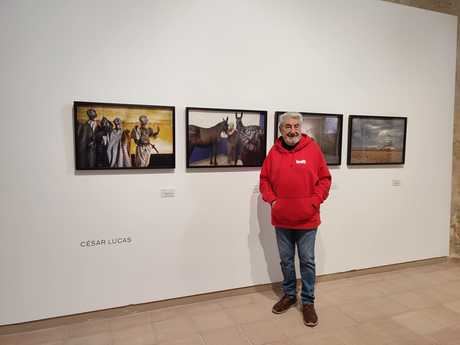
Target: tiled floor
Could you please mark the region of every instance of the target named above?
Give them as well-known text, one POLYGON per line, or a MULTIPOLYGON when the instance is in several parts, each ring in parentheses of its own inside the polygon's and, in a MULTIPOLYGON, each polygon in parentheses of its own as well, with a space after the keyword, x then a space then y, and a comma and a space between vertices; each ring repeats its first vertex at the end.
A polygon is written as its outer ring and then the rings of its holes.
POLYGON ((263 292, 216 299, 203 302, 142 312, 117 318, 99 319, 35 331, 0 336, 1 345, 175 345, 389 345, 460 345, 460 262, 442 263, 317 283, 317 305, 320 323, 316 328, 309 328, 303 325, 300 311, 294 308, 281 315, 271 314, 271 306, 279 299, 274 291, 268 290, 263 292))

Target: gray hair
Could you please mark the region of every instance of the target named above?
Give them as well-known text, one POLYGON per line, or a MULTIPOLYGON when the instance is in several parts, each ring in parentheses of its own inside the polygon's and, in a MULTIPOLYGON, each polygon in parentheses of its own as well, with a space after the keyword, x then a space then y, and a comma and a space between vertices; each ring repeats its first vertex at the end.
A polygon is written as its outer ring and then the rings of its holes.
POLYGON ((285 112, 287 113, 283 113, 279 118, 279 126, 280 130, 282 126, 288 119, 297 119, 301 124, 303 120, 303 116, 300 113, 296 112, 285 112))

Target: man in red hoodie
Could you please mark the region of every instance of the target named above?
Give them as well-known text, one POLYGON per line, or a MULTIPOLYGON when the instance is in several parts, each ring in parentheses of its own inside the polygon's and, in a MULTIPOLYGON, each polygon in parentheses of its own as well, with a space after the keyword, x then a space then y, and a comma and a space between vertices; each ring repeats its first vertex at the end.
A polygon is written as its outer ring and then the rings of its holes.
POLYGON ((296 278, 294 259, 296 245, 299 256, 302 287, 301 296, 304 324, 311 327, 318 325, 318 317, 314 308, 315 262, 315 241, 317 229, 320 224, 320 204, 327 198, 331 184, 331 176, 326 162, 318 144, 308 136, 301 133, 302 123, 302 115, 298 113, 286 113, 280 116, 279 125, 281 137, 277 139, 264 162, 260 176, 260 190, 263 200, 271 204, 271 218, 272 224, 275 228, 283 276, 283 285, 284 296, 273 306, 272 313, 281 314, 297 303, 296 278))

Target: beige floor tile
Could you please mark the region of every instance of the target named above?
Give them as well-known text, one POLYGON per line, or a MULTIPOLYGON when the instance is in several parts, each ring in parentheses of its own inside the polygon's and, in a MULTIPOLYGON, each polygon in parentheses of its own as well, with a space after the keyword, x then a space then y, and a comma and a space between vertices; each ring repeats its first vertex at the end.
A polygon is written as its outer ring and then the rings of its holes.
POLYGON ((327 281, 317 283, 316 288, 316 289, 320 289, 324 291, 336 291, 342 289, 347 288, 355 284, 352 279, 339 279, 335 280, 327 281))
POLYGON ((437 285, 436 285, 430 287, 421 289, 416 291, 422 292, 421 293, 425 296, 426 296, 432 300, 435 300, 436 302, 441 304, 455 301, 460 299, 460 297, 456 296, 453 294, 446 291, 442 288, 446 285, 441 286, 437 285))
POLYGON ((405 274, 410 273, 415 273, 413 272, 420 273, 424 273, 435 272, 441 270, 448 268, 447 267, 446 263, 438 263, 436 264, 422 265, 420 266, 408 268, 401 270, 401 273, 405 274))
POLYGON ((357 276, 359 277, 348 278, 351 284, 356 285, 363 285, 365 284, 379 282, 383 280, 384 279, 381 275, 377 274, 366 274, 368 275, 357 276))
POLYGON ((447 271, 450 276, 451 274, 452 280, 453 281, 459 281, 460 279, 460 267, 452 267, 447 270, 447 271))
POLYGON ((15 337, 18 345, 31 345, 51 343, 58 343, 68 338, 68 327, 57 327, 55 328, 51 328, 17 334, 13 337, 10 338, 13 339, 15 337))
POLYGON ((365 299, 380 297, 384 296, 383 288, 381 290, 381 282, 374 282, 361 285, 357 284, 348 286, 340 290, 330 291, 328 295, 328 298, 335 302, 336 305, 348 303, 358 302, 365 299))
POLYGON ((151 324, 145 324, 137 326, 132 326, 128 328, 123 328, 122 330, 112 331, 113 345, 151 345, 156 342, 156 338, 154 334, 153 328, 151 324))
POLYGON ((402 278, 388 279, 384 279, 383 281, 376 283, 384 295, 391 295, 405 292, 413 290, 421 287, 413 282, 410 278, 406 277, 400 277, 402 278))
POLYGON ((162 321, 179 317, 182 315, 185 309, 184 306, 176 306, 172 307, 164 308, 150 311, 150 317, 152 322, 162 321))
POLYGON ((383 318, 385 319, 373 320, 362 325, 364 328, 378 334, 380 339, 384 342, 391 342, 404 340, 409 341, 420 338, 420 336, 399 323, 393 320, 387 318, 383 318))
POLYGON ((191 316, 191 318, 194 323, 196 327, 199 331, 203 331, 222 328, 225 328, 236 325, 236 322, 232 320, 228 314, 225 310, 220 310, 218 311, 209 312, 198 314, 198 313, 191 316))
POLYGON ((330 305, 337 304, 337 301, 333 298, 331 298, 331 291, 326 289, 322 289, 321 287, 317 287, 315 290, 315 304, 330 305))
POLYGON ((265 345, 293 345, 293 344, 289 339, 285 339, 281 341, 271 342, 264 344, 265 345))
POLYGON ((338 306, 341 311, 357 322, 364 322, 375 319, 381 318, 384 316, 380 309, 369 302, 369 300, 362 300, 364 301, 343 304, 338 306))
POLYGON ((205 302, 195 303, 184 306, 183 311, 185 314, 192 315, 200 314, 204 313, 208 313, 222 310, 223 308, 219 303, 212 301, 214 302, 205 302))
POLYGON ((151 314, 148 312, 141 313, 135 313, 121 317, 113 318, 109 319, 110 328, 113 332, 140 326, 147 325, 151 324, 151 314))
POLYGON ((247 294, 246 295, 232 296, 223 298, 216 300, 216 304, 217 303, 223 307, 224 309, 228 308, 232 308, 236 307, 243 306, 254 303, 254 301, 251 295, 247 294))
POLYGON ((401 293, 389 296, 389 300, 392 300, 396 302, 413 310, 426 308, 436 306, 439 302, 430 296, 419 290, 415 290, 407 292, 401 293))
POLYGON ((449 328, 445 328, 438 332, 436 332, 427 336, 428 339, 433 340, 436 344, 445 345, 458 345, 460 342, 460 328, 455 328, 447 327, 449 328))
POLYGON ((416 284, 420 286, 418 287, 440 284, 453 280, 453 276, 446 270, 441 270, 429 272, 422 272, 418 270, 407 273, 407 277, 411 279, 416 284))
POLYGON ((405 274, 403 270, 393 270, 395 271, 382 272, 377 274, 384 280, 389 280, 401 278, 404 278, 405 274))
POLYGON ((96 335, 102 333, 107 333, 111 332, 109 320, 105 319, 99 319, 97 320, 89 320, 84 322, 78 323, 73 324, 68 327, 68 333, 69 337, 83 337, 92 335, 96 335))
POLYGON ((272 342, 278 342, 283 341, 288 339, 276 325, 275 321, 271 320, 264 320, 251 323, 243 324, 241 326, 242 333, 247 337, 252 345, 260 345, 272 342))
POLYGON ((393 317, 392 319, 417 334, 422 336, 434 333, 448 326, 445 322, 433 318, 433 315, 425 310, 418 310, 406 313, 393 317))
MULTIPOLYGON (((3 345, 22 345, 23 343, 21 337, 16 335, 3 335, 5 336, 0 336, 0 344, 3 345)), ((64 345, 65 340, 57 341, 49 341, 38 338, 36 342, 32 340, 29 339, 27 343, 25 344, 34 345, 64 345)))
POLYGON ((239 323, 248 323, 257 321, 274 319, 275 315, 271 311, 271 307, 266 306, 264 307, 257 303, 253 303, 255 304, 250 304, 242 306, 227 309, 226 311, 230 316, 233 321, 239 323))
POLYGON ((433 319, 442 326, 447 327, 453 325, 460 325, 460 314, 442 306, 435 306, 437 307, 429 308, 424 310, 428 315, 430 317, 433 319))
POLYGON ((365 299, 355 302, 342 304, 338 306, 339 309, 354 320, 358 322, 364 322, 381 318, 396 315, 401 314, 408 311, 410 309, 408 307, 401 304, 386 297, 376 297, 378 298, 365 299))
POLYGON ((192 334, 192 335, 183 336, 176 339, 173 339, 157 343, 157 344, 154 345, 205 345, 204 341, 200 335, 196 334, 192 334))
POLYGON ((449 344, 441 344, 431 339, 423 336, 417 335, 413 338, 409 339, 400 339, 390 343, 387 345, 451 345, 449 344))
POLYGON ((446 303, 443 304, 444 307, 449 309, 455 312, 460 313, 460 300, 457 300, 452 302, 446 303))
POLYGON ((334 290, 326 291, 322 293, 327 294, 327 298, 330 302, 329 305, 339 305, 345 303, 350 303, 358 299, 354 293, 354 288, 349 286, 346 287, 346 288, 334 290))
POLYGON ((194 324, 190 318, 186 317, 176 317, 178 318, 164 320, 162 321, 153 322, 153 328, 156 336, 157 342, 169 341, 182 339, 192 335, 197 334, 197 330, 194 324))
MULTIPOLYGON (((63 345, 65 344, 65 340, 61 341, 57 341, 45 342, 35 343, 38 345, 63 345)), ((0 344, 4 345, 1 343, 0 343, 0 344)), ((19 342, 18 344, 20 344, 19 342)))
POLYGON ((242 335, 242 334, 238 327, 227 327, 229 328, 218 329, 205 331, 201 333, 202 336, 206 345, 250 345, 246 337, 242 335))
POLYGON ((317 308, 317 312, 319 320, 319 324, 325 326, 329 329, 347 327, 356 325, 356 321, 354 320, 346 314, 341 311, 337 306, 331 306, 333 307, 317 308))
POLYGON ((337 301, 327 296, 315 296, 315 306, 318 307, 322 307, 322 308, 340 305, 337 301))
POLYGON ((410 308, 406 306, 395 301, 390 300, 387 295, 386 297, 381 297, 369 300, 366 303, 370 306, 378 309, 379 313, 383 315, 384 317, 388 317, 400 314, 407 312, 410 308))
POLYGON ((371 327, 367 325, 360 325, 355 326, 346 328, 339 331, 334 335, 345 345, 384 345, 388 344, 389 340, 384 334, 374 327, 371 327))
POLYGON ((306 333, 306 334, 299 337, 290 338, 293 345, 345 345, 337 336, 329 334, 311 334, 311 331, 310 334, 306 333))
POLYGON ((428 282, 429 285, 429 281, 430 282, 438 284, 444 284, 460 279, 456 275, 446 270, 443 270, 439 271, 427 273, 422 275, 423 274, 418 273, 418 275, 423 276, 428 282))
POLYGON ((271 311, 272 306, 279 300, 281 296, 281 291, 279 297, 274 291, 270 290, 266 290, 268 291, 255 293, 248 295, 251 297, 255 304, 259 304, 259 305, 270 309, 271 311))
POLYGON ((452 296, 458 298, 456 299, 460 299, 460 282, 458 281, 454 282, 453 282, 439 286, 439 292, 441 293, 445 293, 452 296))
POLYGON ((434 340, 437 344, 448 345, 458 345, 460 342, 460 324, 457 326, 453 326, 446 328, 443 329, 428 336, 427 338, 434 340))
POLYGON ((112 345, 112 337, 110 333, 100 333, 98 334, 94 334, 85 336, 77 337, 72 337, 68 339, 63 343, 66 345, 112 345))
POLYGON ((10 334, 12 335, 0 335, 0 344, 5 345, 16 345, 18 344, 17 339, 18 341, 18 335, 14 334, 10 334))

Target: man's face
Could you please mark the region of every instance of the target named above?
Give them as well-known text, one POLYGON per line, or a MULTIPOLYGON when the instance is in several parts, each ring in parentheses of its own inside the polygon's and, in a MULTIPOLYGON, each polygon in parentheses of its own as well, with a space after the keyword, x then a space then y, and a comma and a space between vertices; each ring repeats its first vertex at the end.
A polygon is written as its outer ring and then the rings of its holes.
POLYGON ((117 129, 121 127, 121 122, 119 118, 115 118, 113 122, 115 126, 117 129))
POLYGON ((104 129, 109 130, 111 125, 108 119, 104 117, 103 118, 101 121, 101 125, 104 129))
POLYGON ((97 116, 97 114, 95 110, 91 109, 87 111, 87 115, 90 120, 95 120, 97 116))
POLYGON ((296 144, 300 141, 301 137, 301 122, 296 119, 292 118, 288 118, 282 125, 280 128, 280 131, 285 143, 288 145, 292 146, 296 144))
POLYGON ((144 126, 148 124, 148 118, 145 116, 141 116, 139 119, 140 122, 142 126, 144 126))

